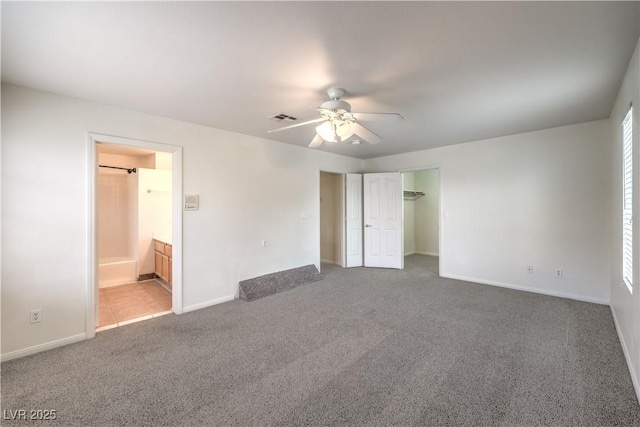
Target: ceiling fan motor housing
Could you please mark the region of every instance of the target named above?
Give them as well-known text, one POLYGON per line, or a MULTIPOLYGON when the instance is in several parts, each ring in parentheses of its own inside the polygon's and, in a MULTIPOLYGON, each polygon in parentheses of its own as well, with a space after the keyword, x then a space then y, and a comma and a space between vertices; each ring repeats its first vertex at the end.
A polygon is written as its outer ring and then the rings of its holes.
POLYGON ((342 98, 345 94, 346 92, 345 88, 333 87, 327 90, 327 94, 328 94, 330 99, 335 100, 342 98))
POLYGON ((326 102, 321 105, 321 109, 322 108, 335 111, 346 112, 351 112, 351 105, 345 101, 342 101, 341 98, 345 95, 346 91, 345 89, 337 87, 333 87, 327 90, 327 92, 331 100, 326 102))
POLYGON ((331 100, 323 103, 320 108, 322 108, 330 110, 341 110, 347 112, 351 112, 351 106, 348 102, 337 99, 333 100, 331 100))

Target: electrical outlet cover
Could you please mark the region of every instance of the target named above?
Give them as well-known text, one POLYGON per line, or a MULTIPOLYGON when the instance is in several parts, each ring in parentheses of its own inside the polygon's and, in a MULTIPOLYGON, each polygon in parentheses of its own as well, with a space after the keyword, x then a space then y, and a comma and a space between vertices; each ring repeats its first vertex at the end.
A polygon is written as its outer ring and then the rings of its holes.
POLYGON ((30 323, 37 323, 42 321, 42 316, 41 309, 35 309, 30 311, 30 323))

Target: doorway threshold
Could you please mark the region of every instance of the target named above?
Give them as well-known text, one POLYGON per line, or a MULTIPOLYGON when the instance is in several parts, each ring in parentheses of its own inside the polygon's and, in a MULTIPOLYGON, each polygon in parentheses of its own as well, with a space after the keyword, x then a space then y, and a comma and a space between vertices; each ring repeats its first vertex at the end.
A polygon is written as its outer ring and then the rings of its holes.
POLYGON ((160 312, 135 318, 120 322, 115 323, 108 325, 97 327, 95 331, 98 332, 134 323, 154 318, 163 316, 168 314, 172 314, 174 312, 171 310, 160 312))
POLYGON ((172 304, 171 293, 153 279, 143 282, 126 284, 118 286, 99 289, 99 318, 95 330, 99 331, 145 320, 172 312, 172 304))

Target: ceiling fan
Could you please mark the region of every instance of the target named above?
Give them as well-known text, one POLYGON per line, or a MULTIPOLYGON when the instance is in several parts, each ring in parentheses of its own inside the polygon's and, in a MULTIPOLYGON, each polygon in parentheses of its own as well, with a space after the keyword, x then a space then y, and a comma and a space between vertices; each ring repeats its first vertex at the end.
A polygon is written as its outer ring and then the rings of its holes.
POLYGON ((320 114, 320 118, 307 121, 271 130, 266 133, 277 132, 311 124, 322 123, 316 127, 316 135, 309 145, 310 149, 318 147, 324 142, 343 142, 355 135, 358 139, 354 139, 353 143, 359 143, 359 138, 372 144, 376 144, 382 141, 381 137, 359 123, 363 121, 394 122, 401 122, 403 118, 399 113, 351 113, 351 104, 341 99, 346 92, 343 88, 334 87, 327 90, 330 100, 315 108, 320 114))

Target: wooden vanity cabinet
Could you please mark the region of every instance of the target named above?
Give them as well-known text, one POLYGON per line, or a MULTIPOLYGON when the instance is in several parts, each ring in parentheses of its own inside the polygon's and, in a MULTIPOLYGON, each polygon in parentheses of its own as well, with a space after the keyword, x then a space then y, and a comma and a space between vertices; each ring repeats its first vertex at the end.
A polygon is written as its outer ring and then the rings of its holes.
POLYGON ((153 239, 154 247, 155 275, 164 280, 167 284, 172 285, 172 245, 158 240, 153 239))

